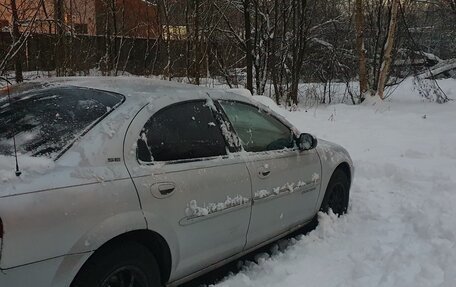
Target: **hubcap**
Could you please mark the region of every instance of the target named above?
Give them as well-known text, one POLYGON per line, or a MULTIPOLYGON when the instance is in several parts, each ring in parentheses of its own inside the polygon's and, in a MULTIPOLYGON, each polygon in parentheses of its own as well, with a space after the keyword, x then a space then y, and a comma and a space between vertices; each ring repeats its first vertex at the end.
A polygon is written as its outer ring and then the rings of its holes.
POLYGON ((328 204, 329 208, 331 208, 334 213, 338 215, 341 215, 347 212, 347 193, 344 186, 342 184, 338 184, 334 186, 329 199, 328 204))
POLYGON ((118 269, 111 273, 103 283, 100 287, 148 287, 147 281, 146 277, 143 272, 136 267, 132 266, 125 266, 118 269))

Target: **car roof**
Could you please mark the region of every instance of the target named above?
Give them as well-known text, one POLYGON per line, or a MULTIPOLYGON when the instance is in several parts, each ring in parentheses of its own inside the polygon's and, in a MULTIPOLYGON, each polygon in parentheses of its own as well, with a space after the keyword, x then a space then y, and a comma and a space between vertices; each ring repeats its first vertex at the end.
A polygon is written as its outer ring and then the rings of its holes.
POLYGON ((127 96, 142 98, 149 98, 151 94, 154 94, 165 91, 194 91, 209 90, 208 88, 175 82, 141 77, 125 77, 122 76, 118 77, 73 77, 55 78, 48 81, 47 82, 54 85, 67 85, 83 87, 104 90, 121 93, 127 96))
POLYGON ((52 86, 73 86, 96 89, 119 93, 126 96, 127 101, 134 101, 139 105, 145 104, 162 97, 169 97, 176 101, 183 101, 201 98, 201 94, 209 94, 212 99, 228 99, 254 103, 251 99, 236 92, 224 89, 210 88, 202 86, 198 86, 171 81, 160 80, 136 76, 120 76, 118 77, 68 77, 56 78, 34 81, 37 83, 44 84, 48 84, 52 86))

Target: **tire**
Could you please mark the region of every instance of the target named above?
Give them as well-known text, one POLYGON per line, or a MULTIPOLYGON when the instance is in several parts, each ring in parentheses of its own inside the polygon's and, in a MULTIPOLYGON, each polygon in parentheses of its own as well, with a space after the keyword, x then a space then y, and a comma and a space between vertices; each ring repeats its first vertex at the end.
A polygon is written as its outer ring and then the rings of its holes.
POLYGON ((349 201, 349 193, 350 185, 348 175, 341 169, 336 169, 333 174, 328 184, 326 191, 320 210, 326 213, 328 213, 331 208, 334 214, 340 216, 347 213, 349 201))
POLYGON ((158 265, 154 257, 150 251, 142 245, 135 243, 127 243, 113 246, 113 247, 98 251, 83 266, 73 281, 70 287, 121 287, 125 286, 138 287, 157 287, 161 286, 160 275, 158 265))

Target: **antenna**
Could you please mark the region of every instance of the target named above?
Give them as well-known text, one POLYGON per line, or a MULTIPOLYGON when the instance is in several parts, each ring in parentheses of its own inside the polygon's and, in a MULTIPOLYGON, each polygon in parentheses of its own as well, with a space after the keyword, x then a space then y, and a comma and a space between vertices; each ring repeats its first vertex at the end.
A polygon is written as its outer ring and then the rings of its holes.
MULTIPOLYGON (((12 126, 13 137, 14 153, 15 159, 16 169, 15 173, 18 178, 22 173, 19 168, 17 150, 17 146, 16 144, 14 124, 12 126)), ((8 99, 10 106, 12 106, 12 102, 10 94, 10 86, 13 84, 5 77, 0 77, 0 79, 3 79, 7 84, 7 93, 8 99)))

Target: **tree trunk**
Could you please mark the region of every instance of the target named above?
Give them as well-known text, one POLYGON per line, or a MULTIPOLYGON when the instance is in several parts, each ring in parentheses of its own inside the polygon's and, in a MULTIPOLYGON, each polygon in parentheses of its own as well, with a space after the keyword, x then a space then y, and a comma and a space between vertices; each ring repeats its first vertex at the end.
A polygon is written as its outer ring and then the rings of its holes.
POLYGON ((166 48, 166 65, 163 70, 164 75, 167 80, 171 81, 172 78, 171 73, 171 42, 170 44, 171 38, 171 29, 169 12, 169 8, 168 4, 166 0, 162 0, 161 2, 163 7, 164 25, 165 25, 164 29, 166 34, 165 42, 166 48))
POLYGON ((400 3, 399 0, 392 0, 391 14, 388 33, 384 49, 384 56, 382 65, 380 71, 378 83, 378 89, 377 93, 381 99, 384 99, 384 91, 385 87, 389 74, 390 68, 392 61, 392 55, 396 33, 397 28, 398 12, 399 7, 400 3))
POLYGON ((359 73, 360 95, 360 99, 364 99, 365 95, 369 88, 368 85, 368 78, 367 63, 366 50, 364 44, 364 13, 363 0, 356 0, 355 7, 355 15, 356 37, 356 44, 358 53, 359 61, 359 73))
POLYGON ((57 41, 55 49, 55 58, 56 72, 57 76, 63 76, 65 73, 65 45, 64 40, 65 42, 64 15, 64 0, 54 0, 54 12, 55 32, 57 36, 57 41))
POLYGON ((195 42, 194 59, 195 79, 195 83, 196 85, 200 85, 200 57, 201 47, 200 43, 202 36, 201 34, 200 36, 200 5, 199 0, 194 0, 194 32, 195 42))
POLYGON ((245 53, 246 57, 247 79, 246 87, 252 94, 254 93, 253 88, 253 66, 252 47, 251 30, 250 7, 250 0, 244 0, 244 21, 245 39, 245 43, 246 49, 245 53))
POLYGON ((292 32, 294 36, 292 55, 291 82, 291 86, 289 90, 288 99, 292 105, 297 105, 298 103, 299 83, 302 72, 303 65, 307 50, 308 29, 306 21, 307 0, 293 0, 292 28, 292 32))
POLYGON ((274 25, 275 25, 274 29, 275 33, 274 32, 271 41, 272 50, 271 57, 271 76, 274 89, 274 94, 276 103, 280 105, 280 100, 281 96, 279 87, 278 78, 278 60, 277 51, 279 46, 277 43, 277 38, 276 36, 278 28, 278 19, 279 11, 278 7, 279 3, 279 0, 274 0, 274 25))
MULTIPOLYGON (((15 0, 11 0, 11 4, 13 23, 12 35, 13 45, 17 45, 20 38, 20 33, 18 23, 18 14, 16 2, 15 0)), ((15 59, 15 79, 17 83, 23 82, 22 56, 21 58, 22 53, 20 49, 16 54, 15 59)), ((17 46, 20 47, 20 45, 17 46)))
MULTIPOLYGON (((117 45, 118 30, 117 13, 117 5, 116 0, 111 0, 109 4, 109 12, 112 23, 112 32, 110 36, 110 43, 109 64, 110 62, 109 69, 110 67, 109 72, 111 75, 113 69, 115 69, 115 64, 117 61, 117 54, 119 49, 117 45)), ((115 75, 118 71, 114 71, 115 75)))

